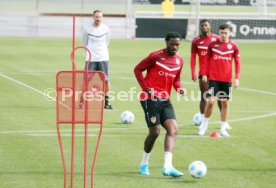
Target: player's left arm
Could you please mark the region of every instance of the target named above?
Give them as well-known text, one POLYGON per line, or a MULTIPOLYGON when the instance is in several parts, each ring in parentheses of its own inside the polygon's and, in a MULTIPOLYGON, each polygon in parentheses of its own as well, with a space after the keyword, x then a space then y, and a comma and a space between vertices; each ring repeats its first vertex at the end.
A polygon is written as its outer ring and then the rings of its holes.
POLYGON ((234 51, 235 70, 235 75, 234 88, 235 88, 239 87, 240 73, 240 54, 239 49, 237 46, 235 50, 234 51))
POLYGON ((86 48, 88 44, 88 34, 86 30, 84 30, 83 35, 83 44, 86 48))
POLYGON ((110 29, 109 27, 107 32, 106 39, 106 45, 109 46, 110 39, 111 37, 110 29))
POLYGON ((197 80, 197 77, 195 69, 196 69, 196 60, 197 48, 195 40, 192 42, 191 48, 191 52, 190 65, 191 72, 192 76, 192 80, 195 81, 197 80))
POLYGON ((174 88, 179 94, 184 95, 185 95, 185 90, 182 85, 180 77, 182 70, 183 65, 182 63, 181 67, 178 72, 174 80, 173 85, 174 88))
POLYGON ((210 43, 208 47, 207 56, 206 64, 205 62, 203 67, 202 65, 202 72, 203 76, 202 77, 202 81, 207 82, 208 77, 209 75, 210 61, 212 57, 212 47, 213 43, 210 43))

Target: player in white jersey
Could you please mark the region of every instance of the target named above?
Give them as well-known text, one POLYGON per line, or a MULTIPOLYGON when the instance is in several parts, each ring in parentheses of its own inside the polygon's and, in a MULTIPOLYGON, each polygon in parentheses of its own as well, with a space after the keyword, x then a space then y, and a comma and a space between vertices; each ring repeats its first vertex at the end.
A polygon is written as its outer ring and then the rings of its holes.
MULTIPOLYGON (((113 108, 109 101, 109 97, 108 94, 110 85, 109 84, 109 54, 108 47, 110 39, 110 31, 109 27, 102 23, 103 15, 102 11, 96 9, 93 13, 93 23, 89 26, 87 28, 84 32, 84 46, 86 46, 91 52, 92 56, 91 61, 90 61, 88 66, 88 70, 98 70, 104 72, 106 77, 105 96, 105 109, 113 109, 113 108)), ((88 61, 89 57, 89 55, 87 51, 86 57, 86 61, 88 61)))

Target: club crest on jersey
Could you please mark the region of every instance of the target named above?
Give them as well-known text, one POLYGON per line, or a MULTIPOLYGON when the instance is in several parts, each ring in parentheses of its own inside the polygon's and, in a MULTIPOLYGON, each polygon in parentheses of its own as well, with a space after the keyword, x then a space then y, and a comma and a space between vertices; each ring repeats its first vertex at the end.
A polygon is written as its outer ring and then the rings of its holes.
POLYGON ((232 49, 232 45, 230 44, 228 44, 227 47, 229 50, 232 49))
POLYGON ((178 59, 176 59, 176 64, 179 65, 180 64, 180 60, 178 59))
POLYGON ((203 41, 202 41, 198 44, 203 44, 205 42, 203 41))
POLYGON ((167 60, 164 58, 159 58, 162 60, 167 60))

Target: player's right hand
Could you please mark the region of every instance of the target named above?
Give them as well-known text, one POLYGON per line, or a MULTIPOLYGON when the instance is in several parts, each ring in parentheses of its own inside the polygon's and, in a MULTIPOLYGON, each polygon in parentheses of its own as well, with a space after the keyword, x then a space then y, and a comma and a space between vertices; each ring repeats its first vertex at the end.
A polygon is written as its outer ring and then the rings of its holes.
POLYGON ((235 79, 233 84, 235 89, 239 87, 239 80, 237 79, 235 79))
POLYGON ((197 81, 197 78, 195 77, 191 79, 195 82, 197 81))
POLYGON ((197 77, 196 73, 192 73, 192 79, 195 83, 197 81, 197 77))
POLYGON ((185 96, 186 90, 185 88, 180 88, 179 87, 178 92, 181 96, 185 96))

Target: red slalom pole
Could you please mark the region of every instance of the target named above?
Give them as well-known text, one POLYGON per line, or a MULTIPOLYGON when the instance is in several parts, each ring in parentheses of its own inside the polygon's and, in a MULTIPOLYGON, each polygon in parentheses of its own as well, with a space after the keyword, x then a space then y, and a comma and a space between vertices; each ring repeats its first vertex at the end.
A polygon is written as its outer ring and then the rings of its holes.
POLYGON ((73 56, 71 57, 73 61, 72 62, 72 69, 73 71, 76 70, 75 57, 75 50, 74 52, 75 46, 75 40, 76 26, 75 22, 76 22, 75 16, 73 16, 73 25, 72 40, 72 48, 73 56))
POLYGON ((73 188, 74 188, 74 170, 75 152, 75 100, 76 82, 76 74, 75 69, 76 71, 75 58, 75 50, 74 52, 75 44, 75 16, 73 16, 73 28, 72 45, 72 65, 73 74, 72 79, 72 88, 73 92, 72 99, 72 131, 71 148, 71 180, 70 187, 73 188))
MULTIPOLYGON (((84 141, 84 188, 86 188, 87 182, 87 162, 88 140, 88 102, 87 100, 83 100, 85 101, 85 120, 84 125, 85 123, 84 141)), ((85 92, 89 91, 88 90, 88 65, 86 65, 85 76, 85 92)))
MULTIPOLYGON (((87 186, 87 166, 88 148, 88 109, 88 100, 85 100, 85 118, 84 125, 85 123, 84 140, 84 188, 88 187, 87 186)), ((89 78, 88 71, 88 67, 91 60, 91 53, 88 49, 84 48, 88 51, 90 57, 89 60, 87 60, 85 67, 85 74, 84 72, 85 78, 85 92, 88 92, 88 81, 89 83, 88 76, 89 78)))

